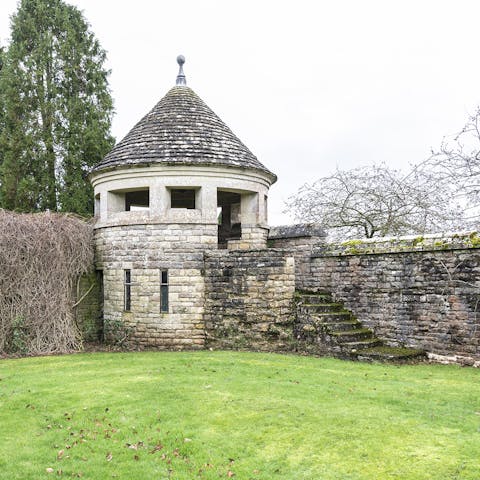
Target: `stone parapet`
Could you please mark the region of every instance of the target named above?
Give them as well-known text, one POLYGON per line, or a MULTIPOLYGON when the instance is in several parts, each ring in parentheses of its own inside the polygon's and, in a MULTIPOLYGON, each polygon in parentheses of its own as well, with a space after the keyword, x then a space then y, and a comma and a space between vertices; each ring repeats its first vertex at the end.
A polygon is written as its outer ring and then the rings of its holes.
POLYGON ((480 235, 477 231, 470 232, 429 234, 413 236, 393 237, 386 237, 367 239, 359 239, 349 240, 339 243, 325 243, 316 247, 312 253, 312 257, 333 256, 339 256, 363 254, 374 254, 393 253, 439 251, 469 249, 480 248, 480 235))
POLYGON ((280 226, 271 228, 268 236, 268 246, 272 248, 278 248, 283 249, 290 254, 294 256, 296 268, 296 285, 298 289, 307 281, 311 273, 310 271, 311 257, 315 248, 325 243, 326 233, 320 225, 316 224, 300 224, 294 225, 280 226))
POLYGON ((327 235, 321 224, 312 223, 306 224, 299 224, 270 227, 269 240, 284 240, 296 238, 308 238, 325 239, 327 235))

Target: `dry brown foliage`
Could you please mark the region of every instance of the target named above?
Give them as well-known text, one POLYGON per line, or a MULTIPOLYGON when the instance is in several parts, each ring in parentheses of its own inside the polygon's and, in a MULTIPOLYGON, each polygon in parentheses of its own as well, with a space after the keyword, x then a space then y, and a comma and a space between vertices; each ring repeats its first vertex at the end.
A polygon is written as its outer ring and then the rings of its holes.
POLYGON ((81 345, 80 333, 75 323, 74 312, 76 284, 79 277, 93 267, 93 256, 92 226, 74 215, 46 213, 28 214, 19 214, 0 209, 0 352, 41 354, 65 352, 78 349, 81 345))

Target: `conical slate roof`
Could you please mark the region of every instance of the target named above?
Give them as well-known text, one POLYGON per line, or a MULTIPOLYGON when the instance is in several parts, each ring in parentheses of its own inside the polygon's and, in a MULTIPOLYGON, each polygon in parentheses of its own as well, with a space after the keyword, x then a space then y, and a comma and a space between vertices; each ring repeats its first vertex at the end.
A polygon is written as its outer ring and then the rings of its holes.
POLYGON ((186 85, 177 85, 170 90, 151 111, 138 122, 132 129, 105 157, 101 162, 94 167, 93 172, 127 166, 156 164, 179 165, 217 165, 260 170, 272 176, 272 181, 276 181, 276 176, 260 163, 247 147, 238 139, 224 122, 186 85))

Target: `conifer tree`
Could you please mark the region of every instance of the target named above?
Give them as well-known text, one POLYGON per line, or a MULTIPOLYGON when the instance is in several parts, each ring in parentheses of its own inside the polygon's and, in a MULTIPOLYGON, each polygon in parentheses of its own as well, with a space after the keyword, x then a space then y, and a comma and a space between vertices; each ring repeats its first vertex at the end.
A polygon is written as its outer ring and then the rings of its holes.
MULTIPOLYGON (((4 107, 2 91, 0 89, 0 138, 4 128, 4 107)), ((4 50, 2 46, 0 46, 0 79, 3 66, 4 56, 4 50)), ((0 171, 1 171, 3 160, 3 153, 1 147, 0 149, 0 171)), ((0 206, 1 204, 1 182, 0 184, 0 206)))
POLYGON ((0 137, 0 149, 3 153, 0 171, 0 205, 4 208, 22 211, 35 211, 49 209, 53 211, 69 211, 91 216, 93 207, 92 190, 85 176, 89 169, 103 157, 114 144, 110 132, 113 105, 108 86, 109 71, 104 67, 106 55, 78 9, 59 0, 21 0, 18 10, 12 19, 10 44, 4 56, 3 68, 0 73, 0 88, 4 117, 0 137))

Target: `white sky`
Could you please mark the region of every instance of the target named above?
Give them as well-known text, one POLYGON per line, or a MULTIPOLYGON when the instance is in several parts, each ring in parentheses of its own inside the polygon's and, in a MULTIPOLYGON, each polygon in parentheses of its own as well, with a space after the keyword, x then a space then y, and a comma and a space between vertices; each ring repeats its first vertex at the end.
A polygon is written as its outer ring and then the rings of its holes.
MULTIPOLYGON (((177 71, 176 56, 181 53, 186 57, 185 71, 188 83, 267 167, 280 177, 270 192, 270 224, 290 223, 290 219, 282 213, 284 200, 306 182, 310 182, 339 167, 343 169, 383 161, 391 166, 400 167, 426 159, 432 147, 438 147, 443 137, 462 128, 468 114, 480 103, 480 64, 478 60, 480 5, 479 0, 295 0, 229 0, 69 0, 82 10, 103 47, 107 50, 116 115, 113 124, 113 134, 119 141, 138 120, 152 108, 175 82, 177 71)), ((5 45, 9 35, 9 17, 16 9, 17 0, 0 0, 0 41, 5 45)))

